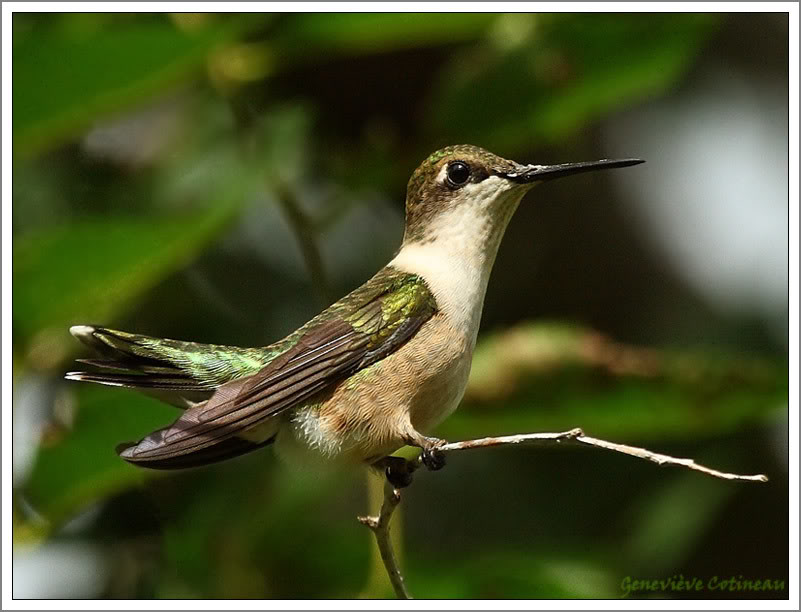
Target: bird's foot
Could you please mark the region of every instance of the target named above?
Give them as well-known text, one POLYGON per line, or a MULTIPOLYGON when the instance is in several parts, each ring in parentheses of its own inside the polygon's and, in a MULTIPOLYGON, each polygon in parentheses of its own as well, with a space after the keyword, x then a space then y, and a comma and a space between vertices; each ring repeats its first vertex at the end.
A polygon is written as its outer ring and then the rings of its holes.
POLYGON ((439 449, 448 442, 445 440, 428 437, 422 437, 419 444, 422 449, 421 458, 422 463, 430 471, 436 471, 442 469, 446 464, 446 460, 445 453, 439 449))
POLYGON ((388 482, 396 489, 408 487, 412 483, 413 477, 413 473, 417 467, 416 464, 402 457, 388 456, 381 459, 373 464, 377 469, 383 469, 388 482))

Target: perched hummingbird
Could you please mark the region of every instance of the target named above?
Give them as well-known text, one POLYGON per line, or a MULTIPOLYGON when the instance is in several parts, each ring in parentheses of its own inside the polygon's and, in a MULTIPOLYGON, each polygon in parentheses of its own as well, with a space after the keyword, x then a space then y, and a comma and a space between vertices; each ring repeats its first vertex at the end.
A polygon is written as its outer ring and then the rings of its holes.
POLYGON ((437 449, 444 441, 424 435, 456 409, 466 388, 489 276, 504 232, 522 197, 539 182, 583 172, 636 165, 644 160, 627 159, 545 165, 522 165, 467 144, 437 150, 414 171, 407 188, 405 234, 395 258, 369 280, 285 338, 263 348, 242 348, 163 339, 86 325, 73 326, 70 333, 102 355, 101 359, 80 360, 96 371, 67 373, 66 379, 133 388, 155 394, 184 410, 174 423, 135 442, 118 446, 120 457, 139 466, 162 469, 198 466, 234 457, 274 443, 280 455, 311 455, 324 461, 364 462, 385 469, 390 481, 402 487, 411 478, 404 459, 388 456, 404 445, 421 447, 425 466, 437 470, 445 461, 437 449))

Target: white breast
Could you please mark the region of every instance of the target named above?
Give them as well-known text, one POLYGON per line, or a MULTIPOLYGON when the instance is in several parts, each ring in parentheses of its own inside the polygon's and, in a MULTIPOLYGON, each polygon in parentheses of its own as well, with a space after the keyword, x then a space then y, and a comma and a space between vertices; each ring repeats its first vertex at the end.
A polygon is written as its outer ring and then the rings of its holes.
POLYGON ((412 242, 405 241, 396 257, 388 264, 400 270, 419 275, 426 281, 436 300, 439 308, 449 319, 453 327, 465 331, 474 346, 480 322, 487 285, 503 233, 524 192, 508 189, 508 182, 496 177, 491 177, 477 184, 465 187, 456 200, 434 218, 423 239, 412 242))

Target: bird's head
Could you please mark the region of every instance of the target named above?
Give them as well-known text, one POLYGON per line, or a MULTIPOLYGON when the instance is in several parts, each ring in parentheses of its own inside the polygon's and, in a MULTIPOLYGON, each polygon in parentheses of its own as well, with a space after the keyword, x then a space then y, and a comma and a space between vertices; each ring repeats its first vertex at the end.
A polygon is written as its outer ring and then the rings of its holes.
POLYGON ((443 227, 456 222, 481 223, 499 221, 504 226, 524 194, 535 185, 545 181, 584 172, 629 166, 642 163, 640 159, 603 160, 551 165, 525 165, 506 159, 473 145, 457 145, 444 148, 430 155, 414 172, 408 184, 406 203, 406 229, 405 242, 433 241, 442 233, 443 227))

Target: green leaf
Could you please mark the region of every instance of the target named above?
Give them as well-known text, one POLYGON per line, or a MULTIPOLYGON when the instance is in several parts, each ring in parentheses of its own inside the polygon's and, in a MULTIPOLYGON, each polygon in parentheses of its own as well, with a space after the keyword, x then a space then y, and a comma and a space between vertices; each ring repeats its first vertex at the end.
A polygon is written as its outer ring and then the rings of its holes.
POLYGON ((13 139, 15 155, 31 155, 62 142, 104 115, 120 110, 190 78, 201 70, 206 55, 214 46, 233 37, 247 22, 244 18, 215 20, 195 33, 181 31, 164 16, 142 16, 121 18, 99 15, 67 14, 50 21, 35 21, 29 28, 21 27, 16 14, 13 53, 13 139))
POLYGON ((594 14, 588 15, 576 14, 507 16, 496 30, 501 34, 496 37, 497 52, 479 62, 459 55, 443 72, 443 79, 429 115, 431 131, 444 141, 491 143, 493 150, 515 151, 543 141, 558 142, 584 124, 616 109, 662 92, 674 85, 690 66, 700 47, 719 19, 715 16, 699 14, 594 14), (513 120, 498 122, 491 118, 510 116, 513 120))
POLYGON ((26 347, 30 364, 41 368, 52 364, 64 353, 57 348, 70 339, 67 332, 69 325, 107 321, 121 308, 190 261, 204 245, 221 231, 237 209, 240 199, 229 192, 226 198, 191 217, 186 215, 157 218, 104 217, 31 232, 15 239, 13 255, 13 323, 15 348, 26 347))
POLYGON ((117 456, 113 448, 121 442, 138 439, 176 416, 176 409, 132 391, 76 384, 77 414, 73 427, 56 439, 51 439, 40 447, 32 472, 26 483, 23 492, 36 511, 43 515, 52 526, 56 526, 90 504, 131 486, 141 483, 145 477, 154 474, 131 466, 117 456))

